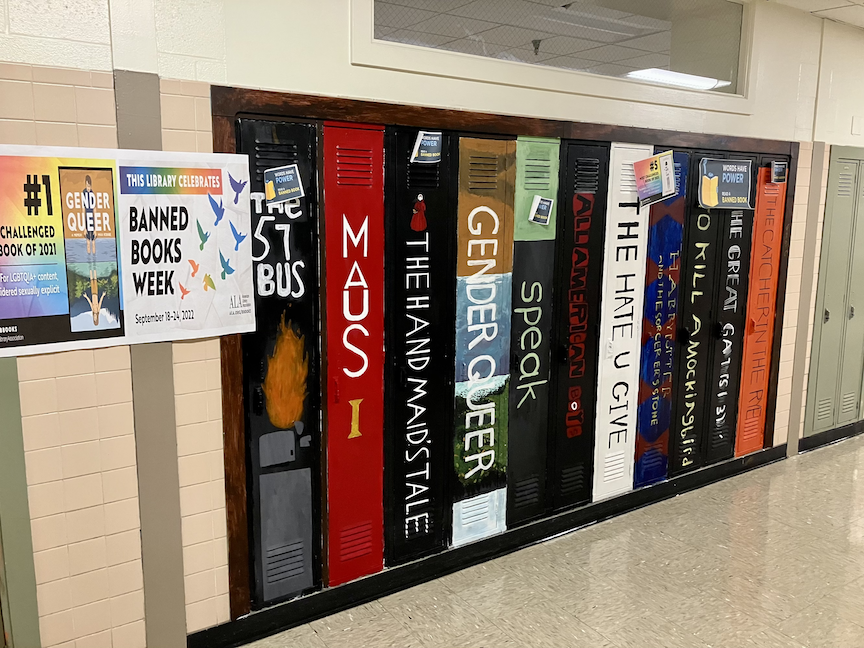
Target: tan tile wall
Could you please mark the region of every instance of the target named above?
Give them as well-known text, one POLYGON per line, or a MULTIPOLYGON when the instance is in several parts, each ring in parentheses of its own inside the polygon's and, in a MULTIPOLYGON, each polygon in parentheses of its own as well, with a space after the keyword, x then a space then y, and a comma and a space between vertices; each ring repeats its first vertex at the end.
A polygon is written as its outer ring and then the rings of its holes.
MULTIPOLYGON (((174 343, 174 373, 184 564, 187 629, 189 633, 229 621, 226 514, 222 428, 220 349, 218 339, 174 343)), ((206 83, 161 79, 160 87, 163 150, 185 152, 212 152, 212 123, 210 111, 210 86, 206 83)))
MULTIPOLYGON (((21 357, 17 362, 40 625, 43 648, 136 648, 144 646, 143 584, 129 347, 21 357)), ((117 143, 112 73, 0 63, 0 143, 115 147, 117 143)))
POLYGON ((77 351, 17 358, 19 385, 42 648, 141 648, 145 647, 143 581, 129 348, 124 346, 105 349, 77 351))
POLYGON ((819 269, 821 254, 821 248, 827 192, 830 155, 830 146, 826 146, 823 160, 813 160, 811 164, 820 164, 822 170, 819 191, 819 198, 818 217, 815 252, 813 270, 814 275, 812 291, 805 305, 809 309, 805 370, 801 411, 801 421, 798 433, 803 438, 804 430, 806 403, 814 325, 814 320, 819 269))
POLYGON ((163 150, 167 151, 212 153, 212 123, 210 103, 210 84, 199 82, 160 79, 163 150))
POLYGON ((187 629, 189 633, 229 621, 228 565, 222 422, 220 344, 218 339, 173 343, 174 379, 179 471, 187 629))
POLYGON ((792 376, 795 344, 797 333, 797 323, 804 244, 804 235, 806 222, 811 168, 812 142, 801 142, 800 146, 792 220, 792 229, 789 253, 779 372, 777 399, 776 405, 773 444, 778 445, 787 442, 792 393, 792 376))
POLYGON ((116 121, 112 73, 0 63, 0 143, 16 144, 113 148, 117 146, 116 121))

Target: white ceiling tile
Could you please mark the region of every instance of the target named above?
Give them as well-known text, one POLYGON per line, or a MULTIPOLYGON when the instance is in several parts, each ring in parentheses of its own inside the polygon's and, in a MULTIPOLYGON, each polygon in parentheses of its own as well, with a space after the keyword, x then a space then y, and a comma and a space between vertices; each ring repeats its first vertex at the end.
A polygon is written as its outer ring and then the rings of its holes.
POLYGON ((439 14, 439 15, 411 26, 412 30, 448 36, 454 38, 462 38, 494 28, 500 25, 493 22, 483 21, 467 18, 454 16, 447 14, 439 14))
POLYGON ((671 30, 636 38, 619 41, 618 44, 651 52, 668 52, 671 48, 671 30))
MULTIPOLYGON (((550 38, 542 39, 539 48, 541 53, 548 53, 556 56, 573 54, 584 50, 596 48, 605 44, 603 43, 564 36, 554 36, 550 38)), ((533 49, 533 44, 529 44, 524 47, 533 49)))
MULTIPOLYGON (((662 53, 654 53, 650 54, 645 54, 641 56, 630 59, 619 61, 619 63, 639 69, 654 68, 668 68, 670 64, 670 55, 662 53)), ((390 39, 390 35, 386 38, 390 39)))
POLYGON ((470 3, 470 0, 386 0, 391 3, 408 7, 414 7, 419 9, 432 10, 434 7, 434 12, 447 12, 451 10, 470 3))
POLYGON ((482 32, 482 37, 485 41, 506 46, 510 48, 524 46, 531 46, 533 40, 538 39, 551 39, 554 35, 534 30, 510 26, 501 26, 482 32))
POLYGON ((804 11, 813 12, 828 9, 846 6, 851 4, 850 0, 772 0, 776 3, 796 8, 804 11))
POLYGON ((535 64, 539 64, 551 58, 559 55, 541 51, 535 55, 532 49, 524 48, 514 48, 504 51, 496 57, 500 59, 535 64))
POLYGON ((396 30, 395 28, 381 25, 374 25, 374 38, 379 39, 383 38, 388 34, 396 30))
POLYGON ((376 25, 398 28, 405 28, 425 20, 432 18, 436 15, 434 12, 382 2, 375 1, 374 10, 374 21, 376 25))
POLYGON ((382 40, 397 42, 406 44, 430 47, 438 47, 452 40, 451 37, 410 30, 394 30, 384 36, 382 40))
POLYGON ((542 65, 545 65, 574 70, 587 70, 589 67, 598 65, 596 61, 591 61, 570 56, 561 56, 544 61, 542 65))
POLYGON ((482 56, 496 57, 507 49, 499 45, 484 42, 475 38, 464 38, 451 41, 441 46, 441 49, 455 51, 482 56))
POLYGON ((526 2, 522 0, 474 0, 457 8, 446 10, 448 13, 483 20, 491 20, 499 23, 520 26, 524 24, 524 18, 528 17, 539 11, 545 11, 546 8, 531 2, 526 2))
POLYGON ((579 57, 603 63, 609 63, 628 59, 643 55, 643 51, 616 45, 607 45, 601 47, 579 52, 579 57))
POLYGON ((843 7, 814 12, 814 15, 850 24, 859 27, 864 27, 864 6, 856 5, 852 5, 847 7, 843 7))

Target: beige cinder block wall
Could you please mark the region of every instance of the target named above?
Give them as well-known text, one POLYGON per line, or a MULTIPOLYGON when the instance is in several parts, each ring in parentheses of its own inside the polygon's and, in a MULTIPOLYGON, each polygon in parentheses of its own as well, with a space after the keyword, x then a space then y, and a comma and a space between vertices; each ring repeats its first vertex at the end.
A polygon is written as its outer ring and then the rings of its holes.
POLYGON ((797 336, 797 325, 802 263, 804 248, 804 233, 807 215, 812 149, 812 142, 800 142, 799 153, 792 218, 792 229, 789 252, 781 344, 777 398, 775 413, 773 445, 779 445, 787 442, 792 392, 793 359, 797 336))
MULTIPOLYGON (((173 343, 173 356, 179 473, 187 631, 191 633, 230 620, 228 585, 228 560, 222 422, 220 345, 218 339, 173 343)), ((210 87, 207 83, 163 80, 160 84, 163 151, 212 152, 212 122, 210 110, 210 87)))
MULTIPOLYGON (((19 387, 37 591, 39 622, 43 648, 82 647, 144 648, 144 611, 129 349, 123 346, 108 349, 80 351, 18 358, 19 387)), ((0 143, 108 147, 117 146, 113 78, 110 73, 0 63, 0 143)))

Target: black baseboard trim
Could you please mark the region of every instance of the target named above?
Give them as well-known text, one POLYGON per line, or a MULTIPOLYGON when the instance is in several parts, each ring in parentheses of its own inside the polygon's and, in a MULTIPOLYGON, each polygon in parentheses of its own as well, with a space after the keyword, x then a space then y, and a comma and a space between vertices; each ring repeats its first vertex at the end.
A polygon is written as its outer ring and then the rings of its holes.
POLYGON ((799 439, 799 452, 804 452, 824 446, 841 440, 859 435, 864 433, 864 421, 859 421, 837 428, 820 432, 809 436, 805 436, 799 439))
POLYGON ((549 538, 698 488, 785 458, 786 443, 744 457, 731 459, 621 496, 560 513, 510 530, 500 535, 461 547, 452 549, 345 584, 255 612, 234 621, 191 634, 187 639, 187 648, 233 648, 370 601, 518 550, 549 538))

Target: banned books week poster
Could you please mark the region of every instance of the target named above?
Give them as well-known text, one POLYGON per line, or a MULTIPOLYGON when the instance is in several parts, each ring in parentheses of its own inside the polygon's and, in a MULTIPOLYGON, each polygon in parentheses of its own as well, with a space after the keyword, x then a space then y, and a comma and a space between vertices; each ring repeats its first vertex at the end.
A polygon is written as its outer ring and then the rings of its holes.
POLYGON ((0 146, 0 357, 124 344, 210 337, 254 330, 248 170, 246 156, 95 149, 0 146))

